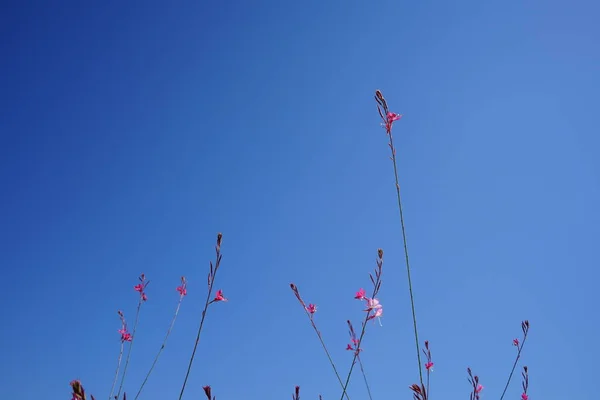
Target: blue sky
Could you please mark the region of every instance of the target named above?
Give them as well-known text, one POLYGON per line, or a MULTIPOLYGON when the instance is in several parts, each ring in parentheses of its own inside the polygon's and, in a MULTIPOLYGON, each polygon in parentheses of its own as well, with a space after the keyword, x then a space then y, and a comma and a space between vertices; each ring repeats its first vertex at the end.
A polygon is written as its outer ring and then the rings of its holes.
MULTIPOLYGON (((594 244, 600 234, 600 168, 597 111, 600 84, 597 17, 600 7, 593 1, 333 2, 155 2, 4 2, 0 14, 1 59, 0 64, 0 302, 2 306, 0 398, 69 398, 69 380, 78 377, 99 400, 108 397, 119 346, 117 309, 133 320, 137 298, 132 288, 141 271, 151 280, 139 324, 126 389, 134 393, 159 346, 177 302, 176 287, 182 274, 189 278, 189 291, 167 348, 142 397, 149 400, 173 399, 178 395, 197 328, 216 232, 223 231, 223 264, 216 281, 231 301, 211 306, 185 398, 202 398, 202 385, 211 384, 218 399, 286 397, 300 384, 302 399, 338 399, 340 390, 315 336, 288 286, 294 281, 307 301, 318 304, 316 320, 344 377, 350 362, 346 318, 358 325, 363 314, 353 292, 368 285, 378 246, 386 251, 381 299, 385 311, 382 323, 369 326, 362 355, 375 399, 412 398, 407 386, 417 381, 412 328, 389 152, 373 99, 374 89, 381 88, 392 110, 405 115, 394 127, 421 339, 431 341, 434 363, 431 398, 468 399, 467 365, 482 377, 484 398, 498 398, 513 362, 512 338, 520 334, 520 320, 528 318, 533 326, 522 359, 530 367, 531 399, 594 399, 595 362, 599 356, 596 286, 600 277, 594 244)), ((366 398, 359 373, 349 386, 351 398, 366 398)), ((505 398, 519 398, 519 375, 505 398)))

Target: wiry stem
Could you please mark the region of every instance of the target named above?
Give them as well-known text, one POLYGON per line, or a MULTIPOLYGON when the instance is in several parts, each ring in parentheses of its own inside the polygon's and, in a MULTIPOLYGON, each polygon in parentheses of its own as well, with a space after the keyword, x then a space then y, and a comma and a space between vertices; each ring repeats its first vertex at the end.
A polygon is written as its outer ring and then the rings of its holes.
POLYGON ((146 376, 134 399, 137 400, 140 395, 152 372, 160 356, 166 345, 169 336, 173 328, 178 315, 183 298, 185 295, 185 278, 182 277, 182 289, 176 309, 167 332, 165 336, 164 340, 146 376))
POLYGON ((216 274, 219 268, 222 257, 220 250, 222 237, 220 232, 217 237, 217 243, 215 247, 216 255, 216 259, 214 269, 211 261, 210 266, 210 271, 208 277, 208 291, 205 303, 204 309, 203 309, 199 327, 192 354, 189 363, 185 378, 180 392, 179 399, 180 400, 182 399, 186 385, 197 349, 200 339, 200 337, 208 307, 212 303, 211 299, 214 281, 216 277, 216 274))
POLYGON ((503 400, 506 392, 509 386, 515 369, 520 358, 521 353, 526 340, 528 335, 529 325, 529 321, 526 320, 522 322, 523 339, 518 349, 517 355, 513 364, 513 366, 500 399, 503 400))
POLYGON ((116 397, 118 399, 122 390, 129 362, 132 349, 133 343, 136 337, 136 329, 138 324, 141 305, 143 301, 142 296, 140 297, 137 308, 135 321, 132 333, 132 337, 130 342, 126 359, 120 384, 116 397))
POLYGON ((381 117, 386 125, 386 131, 389 137, 389 146, 392 154, 391 158, 393 163, 398 206, 400 217, 401 228, 403 240, 408 285, 411 304, 412 315, 416 349, 419 375, 421 386, 423 386, 423 379, 418 332, 413 291, 412 287, 411 272, 408 251, 405 227, 401 197, 395 148, 393 142, 392 127, 392 123, 396 118, 394 120, 395 115, 390 113, 387 104, 380 91, 378 89, 375 97, 378 104, 378 109, 381 117), (383 114, 379 108, 379 105, 385 110, 383 114))
POLYGON ((368 393, 369 399, 372 400, 372 394, 371 396, 370 386, 367 379, 366 374, 364 370, 363 364, 361 359, 360 356, 358 358, 359 364, 364 380, 368 393))
MULTIPOLYGON (((342 400, 345 394, 357 359, 361 350, 361 344, 366 331, 366 327, 369 320, 375 317, 371 315, 370 311, 368 311, 362 324, 361 334, 360 335, 355 348, 354 354, 351 366, 349 371, 343 388, 343 392, 340 400, 342 400)), ((383 260, 383 250, 378 249, 377 267, 375 271, 376 277, 374 280, 371 274, 371 280, 374 286, 373 293, 371 298, 374 299, 377 295, 381 286, 381 279, 383 260)), ((349 326, 351 326, 350 320, 348 322, 349 326)))
MULTIPOLYGON (((342 380, 338 372, 334 362, 330 354, 324 341, 321 333, 317 327, 314 321, 312 314, 308 312, 308 309, 305 303, 300 296, 299 291, 295 284, 291 283, 290 286, 303 308, 317 336, 333 370, 342 388, 344 387, 342 380)), ((346 394, 347 400, 350 400, 348 395, 346 394)))
POLYGON ((123 354, 124 352, 124 342, 122 341, 121 343, 117 366, 113 382, 109 396, 109 400, 112 400, 115 386, 116 386, 116 381, 117 381, 121 363, 123 354))

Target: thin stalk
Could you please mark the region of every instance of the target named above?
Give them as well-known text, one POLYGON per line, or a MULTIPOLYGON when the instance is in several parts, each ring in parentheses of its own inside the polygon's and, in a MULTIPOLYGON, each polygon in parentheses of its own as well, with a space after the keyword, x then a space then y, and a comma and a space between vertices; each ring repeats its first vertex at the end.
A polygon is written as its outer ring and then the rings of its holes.
POLYGON ((398 207, 399 211, 404 250, 407 273, 407 278, 409 290, 416 348, 420 382, 423 388, 423 377, 420 353, 420 349, 416 316, 410 266, 405 226, 403 212, 398 174, 396 151, 393 142, 392 128, 393 122, 402 116, 394 114, 389 111, 387 104, 381 92, 377 89, 375 97, 378 104, 378 111, 385 125, 387 133, 389 137, 389 145, 391 152, 391 157, 393 164, 398 207), (384 113, 380 112, 383 107, 384 113))
MULTIPOLYGON (((341 387, 344 388, 343 383, 333 360, 326 346, 321 333, 318 329, 314 321, 312 314, 308 312, 306 304, 303 300, 299 293, 299 291, 295 284, 291 283, 290 286, 292 290, 302 306, 305 313, 309 319, 312 326, 329 361, 341 387)), ((346 395, 347 400, 350 400, 347 394, 346 395)))
POLYGON ((426 381, 427 379, 426 388, 426 398, 429 398, 430 392, 429 385, 430 377, 430 373, 428 369, 427 374, 427 376, 426 381))
MULTIPOLYGON (((371 318, 371 313, 372 312, 368 311, 362 324, 361 333, 358 340, 354 354, 351 366, 349 371, 343 388, 343 392, 340 400, 342 400, 345 394, 357 359, 361 348, 362 341, 366 331, 366 327, 368 322, 371 318)), ((383 260, 383 252, 380 248, 378 251, 377 269, 375 270, 376 276, 374 280, 371 274, 371 278, 374 287, 373 292, 371 298, 374 299, 377 295, 381 286, 381 279, 383 260)), ((350 322, 348 321, 348 322, 350 326, 350 322)))
POLYGON ((500 398, 500 400, 504 400, 503 399, 508 388, 510 384, 512 377, 517 365, 518 361, 519 361, 522 350, 527 338, 527 330, 524 335, 523 340, 520 346, 519 346, 517 355, 514 362, 513 366, 506 384, 502 394, 500 398))
POLYGON ((152 372, 160 356, 166 345, 166 343, 175 323, 184 295, 181 294, 177 305, 175 313, 172 319, 169 327, 163 342, 143 382, 134 399, 137 400, 140 395, 152 372))
POLYGON ((204 322, 208 306, 209 306, 212 292, 212 284, 209 289, 204 309, 203 308, 200 324, 195 342, 195 343, 186 374, 179 397, 179 400, 181 400, 185 389, 195 355, 200 339, 201 332, 204 322))
POLYGON ((361 358, 359 356, 358 359, 361 370, 364 380, 368 393, 369 399, 372 400, 372 394, 371 396, 370 386, 368 382, 361 358))
POLYGON ((127 355, 120 384, 117 394, 116 398, 118 399, 120 395, 125 379, 128 366, 133 345, 134 341, 136 337, 136 329, 138 324, 140 311, 143 300, 141 294, 140 297, 137 308, 135 321, 132 333, 132 339, 129 346, 127 355))
MULTIPOLYGON (((309 317, 312 326, 315 331, 324 350, 330 363, 339 382, 342 388, 344 387, 343 384, 342 380, 338 372, 334 362, 326 346, 322 337, 321 333, 316 326, 312 317, 308 312, 306 312, 309 317)), ((348 395, 346 393, 346 396, 347 400, 350 400, 348 395)))
POLYGON ((208 291, 198 331, 193 350, 189 363, 185 378, 178 399, 181 400, 183 396, 184 392, 195 356, 199 342, 208 307, 212 303, 211 299, 213 287, 217 272, 219 268, 222 256, 221 255, 220 250, 222 235, 220 232, 217 237, 216 254, 216 258, 214 270, 211 262, 210 272, 208 276, 208 291))
POLYGON ((115 373, 115 375, 111 389, 109 396, 109 400, 113 399, 114 388, 115 388, 118 377, 119 372, 123 354, 124 352, 124 343, 122 340, 121 344, 120 349, 117 366, 115 373))
POLYGON ((423 379, 418 332, 413 291, 412 286, 411 272, 409 258, 406 235, 401 198, 395 149, 393 143, 393 136, 390 128, 389 133, 390 146, 392 154, 392 158, 396 187, 398 206, 400 217, 401 226, 403 241, 405 258, 405 262, 407 270, 407 278, 410 298, 414 332, 417 357, 420 381, 421 385, 423 385, 423 379))

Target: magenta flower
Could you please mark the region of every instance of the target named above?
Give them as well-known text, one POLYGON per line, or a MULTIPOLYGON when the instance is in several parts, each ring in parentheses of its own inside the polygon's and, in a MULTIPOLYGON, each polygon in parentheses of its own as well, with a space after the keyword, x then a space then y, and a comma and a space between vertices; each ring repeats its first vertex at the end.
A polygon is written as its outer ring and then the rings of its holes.
POLYGON ((353 346, 351 344, 347 344, 346 350, 354 350, 353 346))
POLYGON ((519 340, 520 339, 516 338, 514 339, 513 340, 513 345, 517 347, 519 346, 519 340))
POLYGON ((121 341, 124 342, 131 342, 132 340, 132 335, 128 332, 127 332, 126 328, 123 328, 118 331, 121 335, 121 341))
POLYGON ((317 311, 317 306, 314 304, 308 304, 308 306, 306 306, 306 311, 312 315, 313 314, 317 311))
POLYGON ((432 369, 434 365, 434 363, 430 361, 428 361, 425 365, 425 367, 428 372, 433 371, 433 369, 432 369))
POLYGON ((360 300, 366 299, 365 298, 366 291, 362 288, 357 292, 356 293, 354 298, 360 300))
POLYGON ((528 395, 526 393, 522 393, 521 398, 523 400, 528 400, 528 395))
POLYGON ((134 290, 140 293, 140 297, 142 301, 146 301, 148 298, 145 292, 145 288, 146 288, 149 282, 150 281, 146 281, 145 274, 142 273, 138 279, 139 279, 140 283, 134 286, 134 290))
POLYGON ((476 389, 476 393, 480 393, 483 389, 484 387, 480 384, 479 384, 476 389))
POLYGON ((389 134, 391 130, 393 122, 399 120, 402 116, 402 115, 390 112, 388 112, 386 118, 386 130, 389 134))
POLYGON ((176 289, 180 294, 181 297, 185 296, 187 293, 187 284, 186 279, 183 275, 181 278, 181 285, 176 288, 176 289))
POLYGON ((213 301, 215 302, 222 301, 228 301, 223 295, 223 293, 221 289, 220 288, 217 292, 215 297, 213 301))

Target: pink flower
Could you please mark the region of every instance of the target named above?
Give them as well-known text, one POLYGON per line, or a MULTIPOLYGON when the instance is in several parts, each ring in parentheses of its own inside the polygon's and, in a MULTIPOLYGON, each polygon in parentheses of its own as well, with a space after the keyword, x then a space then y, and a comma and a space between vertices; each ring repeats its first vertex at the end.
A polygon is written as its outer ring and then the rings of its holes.
POLYGON ((357 292, 356 293, 354 298, 360 300, 366 299, 365 298, 366 291, 362 288, 357 292))
POLYGON ((353 346, 351 344, 347 344, 346 350, 354 350, 353 346))
POLYGON ((176 288, 176 289, 180 294, 181 297, 185 296, 187 293, 187 284, 186 279, 183 275, 181 278, 181 285, 176 288))
POLYGON ((522 393, 521 398, 523 400, 528 400, 528 395, 526 393, 522 393))
MULTIPOLYGON (((366 311, 370 313, 370 312, 374 310, 373 314, 368 316, 366 320, 371 320, 382 316, 383 310, 382 306, 377 299, 365 298, 367 301, 367 309, 363 311, 366 311)), ((380 324, 381 326, 381 321, 380 324)))
POLYGON ((519 347, 519 340, 520 339, 516 338, 514 339, 513 340, 513 345, 517 347, 519 347))
POLYGON ((313 304, 309 304, 306 308, 306 311, 312 315, 313 314, 317 311, 317 306, 313 304))
POLYGON ((134 286, 134 290, 138 292, 142 293, 143 289, 143 285, 142 284, 138 284, 134 286))
POLYGON ((434 363, 430 361, 429 361, 425 364, 425 368, 426 368, 428 372, 432 371, 432 370, 434 363))
POLYGON ((399 120, 402 116, 402 115, 390 112, 388 112, 387 115, 387 120, 389 123, 393 123, 394 121, 399 120))
POLYGON ((381 306, 383 305, 379 304, 379 300, 375 298, 371 299, 372 298, 368 298, 364 297, 367 301, 367 309, 363 311, 370 311, 374 309, 380 309, 383 307, 381 306))
POLYGON ((131 342, 132 340, 132 335, 124 328, 123 328, 118 331, 121 335, 121 341, 124 342, 126 341, 131 342))
POLYGON ((480 393, 483 389, 484 387, 480 384, 479 384, 476 389, 476 393, 480 393))
POLYGON ((386 118, 387 116, 386 125, 385 123, 386 130, 388 133, 389 134, 392 128, 392 126, 393 122, 399 120, 402 116, 402 115, 390 112, 388 112, 386 118))
POLYGON ((220 288, 217 292, 215 297, 213 301, 215 302, 220 301, 227 301, 227 300, 223 295, 223 293, 221 289, 220 288))
POLYGON ((147 301, 148 298, 145 292, 141 294, 141 297, 143 301, 147 301))

